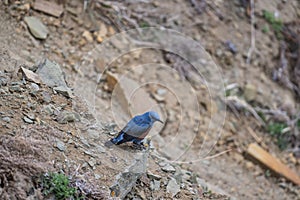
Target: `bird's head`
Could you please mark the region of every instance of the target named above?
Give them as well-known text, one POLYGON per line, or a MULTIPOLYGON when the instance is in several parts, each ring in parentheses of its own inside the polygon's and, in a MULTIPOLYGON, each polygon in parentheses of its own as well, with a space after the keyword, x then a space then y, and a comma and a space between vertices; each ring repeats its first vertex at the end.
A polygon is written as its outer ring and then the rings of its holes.
POLYGON ((160 119, 160 117, 158 113, 154 111, 150 111, 149 113, 149 117, 152 118, 150 119, 154 121, 152 122, 158 121, 162 123, 164 122, 160 119))

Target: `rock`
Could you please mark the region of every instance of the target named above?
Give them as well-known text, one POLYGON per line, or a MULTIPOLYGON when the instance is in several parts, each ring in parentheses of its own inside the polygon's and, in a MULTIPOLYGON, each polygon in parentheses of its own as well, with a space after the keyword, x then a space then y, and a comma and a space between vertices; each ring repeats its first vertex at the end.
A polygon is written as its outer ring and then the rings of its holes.
POLYGON ((58 64, 47 59, 46 59, 38 65, 38 68, 36 73, 39 75, 43 83, 50 87, 55 87, 60 86, 67 87, 67 85, 64 78, 64 74, 59 65, 58 64))
POLYGON ((78 113, 74 112, 66 111, 62 111, 64 112, 60 112, 56 119, 58 123, 63 124, 65 124, 71 122, 80 121, 80 115, 78 113))
POLYGON ((103 38, 100 36, 98 34, 96 39, 98 43, 102 43, 103 42, 103 38))
POLYGON ((254 85, 250 84, 246 84, 245 88, 244 89, 244 96, 246 100, 246 101, 250 102, 248 101, 252 101, 256 99, 257 93, 257 89, 254 85))
POLYGON ((48 92, 44 91, 45 92, 42 92, 43 101, 47 103, 50 103, 52 99, 50 94, 48 92))
POLYGON ((117 176, 117 179, 114 185, 110 187, 111 191, 111 196, 113 197, 117 197, 120 199, 124 199, 126 195, 130 192, 132 188, 136 183, 137 180, 145 173, 147 166, 147 160, 149 155, 149 151, 147 151, 142 154, 140 158, 135 161, 129 168, 129 169, 121 173, 117 176))
POLYGON ((25 3, 25 4, 18 6, 17 9, 21 11, 28 11, 30 8, 30 4, 29 3, 25 3))
POLYGON ((35 123, 34 122, 34 121, 30 119, 26 116, 23 118, 24 122, 31 124, 35 123))
POLYGON ((93 37, 91 33, 92 32, 90 32, 86 30, 85 30, 82 35, 87 41, 91 43, 92 41, 93 43, 93 37))
POLYGON ((31 92, 34 93, 38 92, 40 88, 39 87, 36 83, 31 83, 30 88, 31 88, 31 92))
POLYGON ((180 191, 180 184, 179 186, 174 178, 171 178, 169 182, 168 183, 167 188, 167 192, 172 194, 172 198, 173 197, 180 191))
POLYGON ((24 115, 30 119, 33 120, 35 120, 35 115, 32 113, 25 113, 24 115))
POLYGON ((87 139, 82 136, 80 136, 80 140, 86 147, 90 147, 90 145, 88 141, 86 140, 87 139))
POLYGON ((152 180, 150 184, 150 188, 152 191, 156 191, 160 189, 160 181, 158 180, 154 180, 153 181, 152 180))
POLYGON ((74 98, 74 96, 72 90, 70 88, 63 86, 57 86, 59 87, 54 87, 53 90, 58 93, 61 94, 66 97, 70 98, 74 98))
POLYGON ((152 172, 148 171, 147 174, 150 179, 160 180, 162 177, 159 175, 153 174, 152 172))
POLYGON ((26 16, 24 19, 24 20, 33 36, 38 39, 46 39, 48 34, 48 30, 47 28, 38 18, 31 16, 30 17, 26 16))
POLYGON ((0 89, 0 94, 7 94, 5 90, 1 88, 0 89))
POLYGON ((114 90, 115 86, 118 82, 118 80, 117 75, 110 72, 107 72, 107 76, 106 80, 107 82, 107 86, 106 90, 110 92, 112 92, 114 90))
POLYGON ((41 0, 37 0, 34 2, 33 9, 39 11, 40 11, 53 16, 56 17, 60 17, 63 12, 64 8, 63 9, 63 4, 57 4, 54 2, 41 0))
POLYGON ((11 120, 10 117, 3 117, 2 120, 7 123, 10 123, 11 120))
POLYGON ((54 112, 55 107, 51 104, 47 105, 44 105, 43 110, 44 111, 50 115, 52 115, 54 112))
POLYGON ((153 92, 153 97, 159 102, 164 102, 165 100, 165 96, 167 92, 167 90, 163 89, 158 89, 154 94, 153 92))
POLYGON ((104 23, 100 23, 100 26, 97 36, 99 36, 103 38, 106 37, 106 36, 108 32, 108 31, 105 24, 104 23))
POLYGON ((18 85, 13 85, 9 87, 9 91, 12 92, 16 92, 20 93, 24 90, 18 85))
POLYGON ((174 167, 169 164, 167 164, 161 168, 163 169, 162 170, 166 172, 175 172, 176 171, 174 167))
POLYGON ((37 74, 32 71, 22 67, 21 66, 20 70, 22 73, 26 80, 34 82, 35 83, 39 83, 37 84, 41 83, 41 80, 39 76, 37 75, 39 74, 37 74))
POLYGON ((102 176, 98 174, 94 174, 96 180, 99 180, 102 176))
POLYGON ((106 151, 104 147, 100 146, 98 146, 97 149, 98 152, 101 153, 105 153, 106 151))
POLYGON ((56 142, 56 147, 61 151, 65 151, 66 149, 64 142, 60 141, 62 140, 57 139, 56 142))
POLYGON ((88 162, 88 163, 90 166, 90 167, 94 168, 96 164, 96 160, 93 158, 91 158, 88 162))

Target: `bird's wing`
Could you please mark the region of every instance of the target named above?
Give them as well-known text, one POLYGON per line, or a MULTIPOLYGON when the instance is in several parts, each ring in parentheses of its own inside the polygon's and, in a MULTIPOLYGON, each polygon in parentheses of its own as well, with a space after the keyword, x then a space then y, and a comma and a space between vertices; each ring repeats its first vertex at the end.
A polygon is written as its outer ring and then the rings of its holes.
POLYGON ((136 116, 128 122, 126 126, 122 129, 122 131, 129 135, 136 137, 140 137, 142 135, 151 128, 151 126, 150 121, 146 118, 142 116, 136 116))

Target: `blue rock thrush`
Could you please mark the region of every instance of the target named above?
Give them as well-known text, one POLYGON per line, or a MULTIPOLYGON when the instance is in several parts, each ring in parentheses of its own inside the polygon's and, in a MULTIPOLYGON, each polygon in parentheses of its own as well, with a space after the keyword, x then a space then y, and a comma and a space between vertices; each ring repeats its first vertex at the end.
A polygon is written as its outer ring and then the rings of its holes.
POLYGON ((149 132, 153 126, 154 122, 158 121, 162 123, 164 122, 162 121, 161 121, 159 116, 158 113, 154 112, 155 111, 151 111, 145 113, 141 115, 138 115, 131 119, 127 124, 119 133, 116 137, 105 143, 105 145, 109 147, 113 144, 117 145, 128 142, 132 142, 136 145, 140 146, 143 145, 143 140, 149 132))

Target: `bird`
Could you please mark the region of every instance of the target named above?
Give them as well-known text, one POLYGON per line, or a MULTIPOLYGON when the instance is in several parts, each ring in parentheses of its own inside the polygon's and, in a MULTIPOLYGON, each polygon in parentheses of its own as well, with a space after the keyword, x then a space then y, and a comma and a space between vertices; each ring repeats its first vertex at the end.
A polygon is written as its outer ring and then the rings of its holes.
POLYGON ((119 145, 128 142, 134 142, 132 143, 138 146, 144 146, 143 141, 151 129, 153 125, 156 121, 163 123, 158 113, 154 111, 150 111, 140 115, 138 115, 132 118, 126 125, 118 134, 118 135, 105 143, 105 146, 109 147, 113 145, 119 145))

